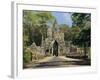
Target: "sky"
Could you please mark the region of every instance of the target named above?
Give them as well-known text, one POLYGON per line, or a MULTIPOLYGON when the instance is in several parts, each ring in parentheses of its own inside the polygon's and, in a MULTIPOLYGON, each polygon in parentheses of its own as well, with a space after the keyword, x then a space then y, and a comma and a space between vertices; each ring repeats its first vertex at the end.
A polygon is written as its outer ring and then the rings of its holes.
POLYGON ((52 12, 52 15, 55 16, 56 19, 58 24, 67 24, 68 26, 72 26, 72 24, 71 13, 65 12, 67 13, 61 12, 52 12))

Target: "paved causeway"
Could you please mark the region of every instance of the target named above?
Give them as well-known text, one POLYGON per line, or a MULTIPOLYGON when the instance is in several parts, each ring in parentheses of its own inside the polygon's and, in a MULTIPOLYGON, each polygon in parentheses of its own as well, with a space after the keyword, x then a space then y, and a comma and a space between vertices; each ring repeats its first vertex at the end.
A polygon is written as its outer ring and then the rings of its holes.
POLYGON ((33 64, 34 63, 28 64, 26 68, 43 68, 56 67, 74 67, 72 66, 76 67, 74 66, 80 66, 91 65, 89 64, 90 62, 88 60, 78 59, 69 58, 64 56, 57 56, 59 57, 53 56, 49 56, 51 57, 47 57, 41 60, 40 60, 37 62, 33 64))
POLYGON ((53 56, 51 57, 47 57, 37 62, 57 62, 61 61, 59 62, 64 61, 81 61, 81 59, 77 59, 67 58, 64 56, 59 56, 57 57, 53 56))

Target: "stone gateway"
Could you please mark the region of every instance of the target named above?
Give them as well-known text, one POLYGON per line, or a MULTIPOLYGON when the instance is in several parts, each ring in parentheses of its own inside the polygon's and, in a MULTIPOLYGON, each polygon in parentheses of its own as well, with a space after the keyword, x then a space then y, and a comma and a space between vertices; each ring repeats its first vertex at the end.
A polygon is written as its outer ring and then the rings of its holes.
POLYGON ((59 53, 59 55, 66 54, 66 48, 64 38, 64 33, 60 31, 60 29, 59 25, 58 25, 56 20, 55 20, 53 25, 52 26, 48 28, 47 33, 47 38, 43 39, 42 40, 42 44, 41 45, 43 46, 40 46, 44 49, 44 53, 45 53, 48 54, 46 53, 53 55, 58 56, 59 53))

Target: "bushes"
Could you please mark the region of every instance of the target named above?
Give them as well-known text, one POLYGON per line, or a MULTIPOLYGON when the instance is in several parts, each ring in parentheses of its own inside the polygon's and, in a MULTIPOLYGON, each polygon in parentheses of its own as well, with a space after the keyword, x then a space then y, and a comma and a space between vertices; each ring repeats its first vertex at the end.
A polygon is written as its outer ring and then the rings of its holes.
POLYGON ((32 54, 30 52, 26 51, 23 53, 23 62, 26 63, 30 62, 32 59, 32 54))

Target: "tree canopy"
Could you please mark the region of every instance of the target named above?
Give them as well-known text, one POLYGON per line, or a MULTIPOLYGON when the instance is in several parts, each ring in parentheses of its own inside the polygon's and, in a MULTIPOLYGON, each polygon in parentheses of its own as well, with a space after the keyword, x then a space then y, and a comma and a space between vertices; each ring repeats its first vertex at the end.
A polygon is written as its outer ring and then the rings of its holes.
POLYGON ((48 24, 46 23, 51 23, 54 18, 51 14, 51 12, 43 12, 39 11, 41 12, 37 11, 39 12, 35 11, 34 12, 30 10, 24 10, 23 13, 23 19, 24 17, 23 22, 23 28, 24 26, 23 30, 24 42, 24 44, 28 46, 32 44, 34 41, 36 44, 37 45, 41 45, 41 44, 42 35, 44 39, 47 35, 46 32, 47 34, 47 28, 48 24))
POLYGON ((91 43, 91 14, 87 13, 73 13, 72 16, 73 23, 73 27, 79 26, 79 30, 80 31, 76 32, 75 36, 76 35, 73 39, 72 42, 73 44, 79 46, 79 47, 83 47, 84 48, 84 52, 86 56, 86 48, 89 47, 90 47, 91 43))

